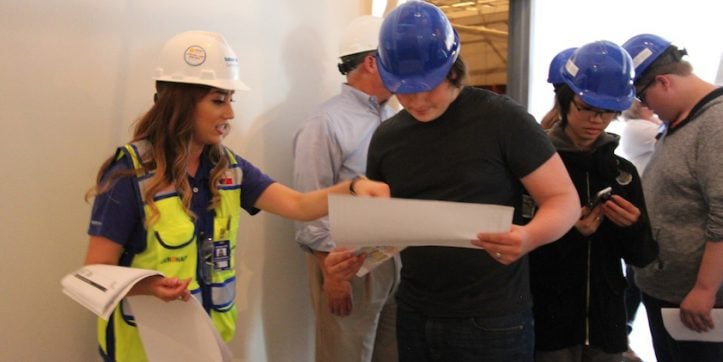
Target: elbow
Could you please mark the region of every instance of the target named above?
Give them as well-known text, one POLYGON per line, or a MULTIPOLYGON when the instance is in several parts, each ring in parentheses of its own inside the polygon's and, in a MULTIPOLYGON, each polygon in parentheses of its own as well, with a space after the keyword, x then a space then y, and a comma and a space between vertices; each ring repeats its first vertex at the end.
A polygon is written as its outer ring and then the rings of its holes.
POLYGON ((317 220, 326 215, 321 215, 314 213, 300 213, 302 214, 298 215, 297 221, 306 222, 311 222, 317 220))
POLYGON ((301 214, 294 218, 296 221, 305 222, 310 222, 316 219, 303 214, 301 214))
POLYGON ((565 204, 565 210, 569 211, 568 212, 568 219, 571 228, 582 216, 582 211, 580 199, 576 191, 575 192, 573 188, 573 193, 567 193, 566 196, 564 206, 565 204))

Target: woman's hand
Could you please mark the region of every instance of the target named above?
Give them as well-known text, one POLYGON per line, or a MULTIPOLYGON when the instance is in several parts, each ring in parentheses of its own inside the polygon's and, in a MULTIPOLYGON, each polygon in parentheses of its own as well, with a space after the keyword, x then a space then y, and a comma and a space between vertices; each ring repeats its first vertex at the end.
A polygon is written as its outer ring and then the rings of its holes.
POLYGON ((187 301, 191 295, 188 286, 192 278, 190 278, 183 280, 173 277, 169 278, 158 275, 154 275, 143 279, 134 285, 129 294, 130 295, 152 295, 167 302, 175 300, 180 300, 187 301))
POLYGON ((602 209, 602 205, 599 205, 590 210, 586 207, 583 207, 581 213, 582 217, 576 222, 575 227, 583 236, 588 236, 596 232, 599 227, 604 219, 605 215, 603 213, 602 209))
POLYGON ((365 178, 363 179, 358 179, 353 182, 353 185, 350 185, 350 191, 353 191, 353 194, 360 196, 381 197, 390 197, 390 191, 389 187, 386 183, 374 181, 365 178))
MULTIPOLYGON (((134 285, 127 295, 153 295, 165 301, 169 301, 178 299, 186 301, 190 296, 190 291, 187 289, 191 279, 182 281, 177 278, 169 278, 157 275, 143 279, 134 285)), ((98 236, 92 236, 91 235, 85 260, 85 265, 100 264, 117 265, 118 261, 123 250, 123 246, 106 238, 98 236)))
POLYGON ((637 222, 641 214, 640 209, 619 195, 612 195, 611 199, 602 204, 602 212, 604 213, 605 217, 618 226, 623 227, 627 227, 632 225, 637 222))

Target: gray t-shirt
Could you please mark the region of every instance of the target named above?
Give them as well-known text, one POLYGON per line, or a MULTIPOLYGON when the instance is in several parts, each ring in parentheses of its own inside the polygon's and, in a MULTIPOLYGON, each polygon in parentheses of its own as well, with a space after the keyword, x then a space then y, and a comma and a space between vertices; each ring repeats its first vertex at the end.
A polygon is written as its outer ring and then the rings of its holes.
MULTIPOLYGON (((706 242, 723 242, 723 97, 712 98, 715 93, 702 100, 686 122, 664 136, 659 142, 643 177, 643 186, 654 238, 658 242, 660 250, 658 259, 644 268, 636 270, 636 281, 642 291, 656 298, 679 304, 694 286, 706 244, 706 242)), ((716 304, 723 304, 723 289, 718 291, 716 304)), ((717 95, 723 95, 723 89, 717 89, 717 95)))

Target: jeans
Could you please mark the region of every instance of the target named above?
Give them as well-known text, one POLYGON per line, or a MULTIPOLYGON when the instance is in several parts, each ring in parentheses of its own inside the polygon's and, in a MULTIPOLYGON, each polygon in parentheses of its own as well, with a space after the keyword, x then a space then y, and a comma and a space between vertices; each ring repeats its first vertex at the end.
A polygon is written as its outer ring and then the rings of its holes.
POLYGON ((661 308, 668 308, 666 307, 678 308, 679 305, 660 300, 643 293, 642 300, 646 310, 653 343, 656 356, 658 362, 681 362, 685 361, 698 362, 718 362, 723 361, 723 343, 707 342, 681 341, 676 341, 669 335, 664 326, 661 314, 661 308))
POLYGON ((622 353, 607 353, 602 350, 592 346, 577 345, 572 347, 562 349, 554 351, 535 351, 535 362, 578 362, 582 361, 589 362, 620 362, 623 360, 622 353))
POLYGON ((532 361, 534 353, 534 330, 532 312, 526 311, 516 314, 492 317, 440 318, 429 317, 412 310, 405 306, 398 305, 397 316, 397 335, 400 362, 429 362, 433 361, 454 362, 482 361, 493 362, 532 361))

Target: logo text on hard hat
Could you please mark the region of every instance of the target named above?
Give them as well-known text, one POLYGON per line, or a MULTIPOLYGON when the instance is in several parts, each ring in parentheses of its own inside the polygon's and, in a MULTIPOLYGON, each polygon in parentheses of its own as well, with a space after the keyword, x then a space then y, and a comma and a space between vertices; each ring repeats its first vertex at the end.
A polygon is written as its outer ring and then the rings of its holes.
POLYGON ((194 45, 187 48, 184 54, 184 59, 186 63, 192 66, 198 66, 204 63, 206 59, 206 53, 205 49, 199 46, 194 45))

